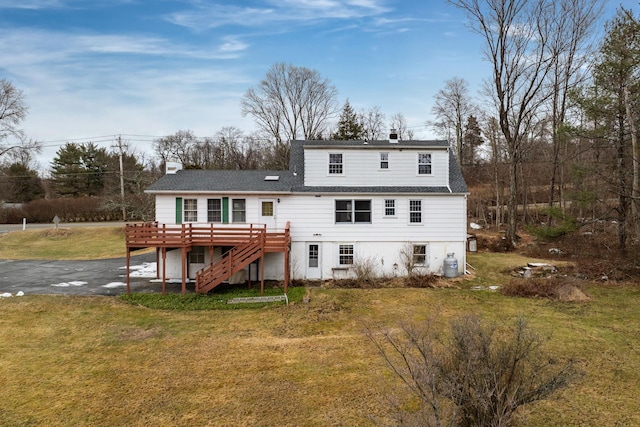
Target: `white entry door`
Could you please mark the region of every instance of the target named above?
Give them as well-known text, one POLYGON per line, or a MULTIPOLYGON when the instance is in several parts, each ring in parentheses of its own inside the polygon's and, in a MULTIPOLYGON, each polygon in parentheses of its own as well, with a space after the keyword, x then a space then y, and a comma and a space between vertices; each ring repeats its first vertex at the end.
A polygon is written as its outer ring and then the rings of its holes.
POLYGON ((320 243, 316 242, 308 242, 306 245, 306 278, 311 280, 318 279, 322 279, 321 254, 321 247, 320 243))
POLYGON ((272 199, 260 199, 260 222, 267 225, 267 229, 272 229, 277 227, 277 214, 276 210, 277 206, 276 200, 272 199))

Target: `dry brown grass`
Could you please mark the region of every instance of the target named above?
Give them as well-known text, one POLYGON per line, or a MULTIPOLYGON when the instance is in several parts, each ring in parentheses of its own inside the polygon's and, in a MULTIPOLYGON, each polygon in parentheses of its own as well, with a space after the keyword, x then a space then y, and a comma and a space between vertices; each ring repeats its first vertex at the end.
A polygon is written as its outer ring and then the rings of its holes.
POLYGON ((476 313, 501 323, 522 315, 530 319, 533 328, 552 337, 547 346, 551 357, 562 359, 575 356, 587 377, 557 397, 526 408, 527 425, 563 426, 570 425, 640 425, 640 403, 636 398, 640 390, 640 350, 639 288, 624 286, 614 287, 588 286, 592 301, 577 303, 506 297, 498 293, 461 289, 312 289, 310 303, 250 310, 182 312, 155 310, 132 306, 110 297, 58 297, 32 296, 0 299, 0 425, 83 425, 108 426, 278 425, 287 426, 372 425, 371 416, 384 417, 387 410, 385 395, 403 396, 364 332, 368 325, 396 326, 402 321, 419 321, 436 315, 443 320, 465 313, 476 313))
POLYGON ((508 296, 550 298, 549 299, 567 302, 587 301, 591 298, 582 290, 582 282, 576 278, 560 276, 553 276, 549 277, 523 278, 513 278, 506 284, 500 288, 501 293, 508 296))
POLYGON ((81 227, 65 228, 56 228, 16 231, 0 235, 0 259, 45 259, 74 260, 97 259, 120 257, 125 255, 125 242, 124 227, 81 227))

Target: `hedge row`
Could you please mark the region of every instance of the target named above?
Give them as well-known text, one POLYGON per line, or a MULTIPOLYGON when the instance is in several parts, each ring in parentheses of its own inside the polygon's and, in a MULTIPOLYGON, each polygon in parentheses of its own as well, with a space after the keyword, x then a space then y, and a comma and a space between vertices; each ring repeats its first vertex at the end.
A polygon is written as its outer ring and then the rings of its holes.
POLYGON ((86 197, 84 198, 66 198, 46 200, 36 200, 25 204, 19 208, 4 208, 0 207, 0 223, 11 224, 21 223, 25 217, 28 223, 52 223, 56 215, 61 223, 78 222, 91 222, 118 221, 122 220, 122 214, 120 209, 113 207, 107 209, 108 204, 105 199, 97 197, 86 197))

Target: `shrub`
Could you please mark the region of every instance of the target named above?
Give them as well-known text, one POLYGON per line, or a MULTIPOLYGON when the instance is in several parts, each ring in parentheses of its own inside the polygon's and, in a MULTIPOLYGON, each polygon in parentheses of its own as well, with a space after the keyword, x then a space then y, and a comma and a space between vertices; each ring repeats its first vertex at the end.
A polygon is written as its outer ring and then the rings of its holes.
POLYGON ((531 234, 539 238, 550 240, 555 239, 575 231, 578 227, 577 221, 572 217, 562 212, 560 208, 555 207, 551 208, 547 208, 543 211, 550 219, 559 221, 557 226, 546 225, 536 226, 525 226, 525 229, 531 234))
POLYGON ((356 281, 360 283, 372 283, 377 277, 376 269, 377 259, 374 257, 366 257, 356 256, 351 267, 356 281))
POLYGON ((403 278, 404 283, 406 287, 417 288, 430 288, 435 287, 439 280, 438 277, 433 274, 422 274, 414 273, 403 278))
POLYGON ((590 299, 579 284, 577 279, 561 277, 542 277, 538 278, 512 278, 509 283, 501 287, 500 291, 503 295, 515 297, 544 298, 563 301, 585 301, 590 299))
POLYGON ((443 334, 431 321, 419 326, 401 325, 400 334, 389 331, 367 333, 393 373, 399 377, 410 392, 420 403, 419 408, 399 405, 394 415, 394 424, 408 425, 509 426, 516 412, 522 406, 548 397, 557 390, 567 386, 576 374, 572 361, 561 363, 545 355, 542 347, 545 340, 532 331, 524 319, 520 317, 511 328, 499 328, 494 324, 483 321, 477 316, 469 315, 451 321, 448 334, 443 334))

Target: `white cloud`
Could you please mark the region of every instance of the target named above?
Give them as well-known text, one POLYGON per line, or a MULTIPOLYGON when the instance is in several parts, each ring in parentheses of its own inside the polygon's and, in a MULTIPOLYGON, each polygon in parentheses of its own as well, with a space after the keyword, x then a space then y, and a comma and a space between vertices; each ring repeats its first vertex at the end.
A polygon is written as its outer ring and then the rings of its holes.
POLYGON ((43 9, 60 8, 64 6, 64 2, 59 0, 0 0, 0 9, 23 9, 38 10, 43 9))
POLYGON ((196 4, 194 9, 170 14, 165 17, 169 22, 196 30, 200 30, 233 25, 247 27, 264 27, 284 24, 289 25, 311 21, 334 19, 351 19, 375 16, 386 13, 392 10, 383 5, 387 2, 380 0, 351 0, 347 1, 327 0, 271 0, 268 6, 260 7, 245 7, 233 5, 209 4, 196 4))
POLYGON ((224 42, 219 49, 222 52, 237 52, 245 50, 250 46, 248 44, 231 36, 223 38, 224 42))
POLYGON ((112 6, 115 4, 127 4, 137 1, 135 0, 94 0, 90 2, 86 0, 0 0, 0 9, 17 9, 38 10, 61 9, 74 9, 94 7, 102 5, 107 6, 112 6))

